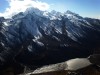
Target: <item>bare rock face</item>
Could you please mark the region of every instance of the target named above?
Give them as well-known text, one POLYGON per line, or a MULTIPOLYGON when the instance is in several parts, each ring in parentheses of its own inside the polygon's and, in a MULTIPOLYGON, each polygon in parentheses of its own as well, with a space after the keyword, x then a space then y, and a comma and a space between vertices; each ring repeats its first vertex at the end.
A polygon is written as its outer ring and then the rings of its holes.
POLYGON ((4 17, 0 17, 0 23, 6 19, 4 17))
POLYGON ((89 57, 90 62, 99 66, 100 66, 100 54, 94 54, 89 57))

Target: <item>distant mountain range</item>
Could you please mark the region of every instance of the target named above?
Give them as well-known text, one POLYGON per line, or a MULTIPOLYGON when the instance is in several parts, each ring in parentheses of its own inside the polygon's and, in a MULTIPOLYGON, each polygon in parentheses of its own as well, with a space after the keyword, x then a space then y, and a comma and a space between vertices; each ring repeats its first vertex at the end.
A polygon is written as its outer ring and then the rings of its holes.
POLYGON ((50 12, 44 11, 40 11, 39 9, 33 8, 28 8, 25 12, 21 12, 15 15, 12 18, 8 19, 3 18, 5 17, 0 17, 0 58, 1 62, 8 62, 9 58, 11 60, 14 58, 16 61, 28 66, 32 68, 35 66, 40 66, 48 64, 54 64, 52 63, 62 62, 70 59, 77 58, 87 57, 91 54, 93 54, 93 49, 99 47, 100 43, 100 21, 99 19, 85 18, 77 14, 70 11, 69 10, 64 13, 59 12, 55 11, 54 10, 50 12))

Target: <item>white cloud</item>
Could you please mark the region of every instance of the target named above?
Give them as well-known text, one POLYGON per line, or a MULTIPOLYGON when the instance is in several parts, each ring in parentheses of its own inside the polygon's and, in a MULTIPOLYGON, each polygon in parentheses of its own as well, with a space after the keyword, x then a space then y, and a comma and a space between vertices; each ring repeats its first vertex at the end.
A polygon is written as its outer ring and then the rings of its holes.
POLYGON ((6 9, 3 13, 0 13, 0 16, 4 16, 4 17, 8 18, 14 15, 15 14, 17 14, 19 12, 23 12, 29 7, 34 7, 44 11, 49 9, 49 5, 47 3, 36 0, 7 0, 9 4, 9 7, 7 8, 6 9))

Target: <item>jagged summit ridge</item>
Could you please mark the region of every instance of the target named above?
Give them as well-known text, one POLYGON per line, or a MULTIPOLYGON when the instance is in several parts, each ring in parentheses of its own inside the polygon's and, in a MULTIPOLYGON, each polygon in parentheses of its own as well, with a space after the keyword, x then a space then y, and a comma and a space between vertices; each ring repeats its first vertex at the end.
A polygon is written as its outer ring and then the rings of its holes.
POLYGON ((66 12, 62 13, 54 10, 50 11, 42 11, 37 8, 36 8, 30 7, 32 8, 27 8, 25 12, 21 12, 13 16, 13 18, 16 17, 20 16, 19 17, 19 18, 29 14, 35 14, 42 17, 44 16, 44 17, 52 19, 50 20, 57 19, 61 20, 61 16, 65 16, 66 14, 67 17, 71 17, 74 18, 71 16, 77 16, 78 18, 79 15, 68 10, 66 12))

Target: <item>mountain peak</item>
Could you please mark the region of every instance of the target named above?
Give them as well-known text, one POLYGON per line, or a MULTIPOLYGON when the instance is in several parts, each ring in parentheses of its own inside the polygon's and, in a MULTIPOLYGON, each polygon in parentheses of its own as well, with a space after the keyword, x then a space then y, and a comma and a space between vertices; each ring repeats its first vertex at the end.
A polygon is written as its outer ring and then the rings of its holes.
POLYGON ((66 14, 77 15, 79 15, 75 13, 69 10, 68 10, 64 13, 66 14))
POLYGON ((80 20, 84 18, 80 16, 80 15, 73 12, 69 10, 68 10, 63 14, 67 16, 67 18, 71 19, 75 19, 80 20))
POLYGON ((38 15, 43 15, 43 11, 38 9, 39 8, 29 7, 31 8, 27 8, 25 12, 23 13, 27 15, 28 14, 33 14, 34 13, 38 15))

